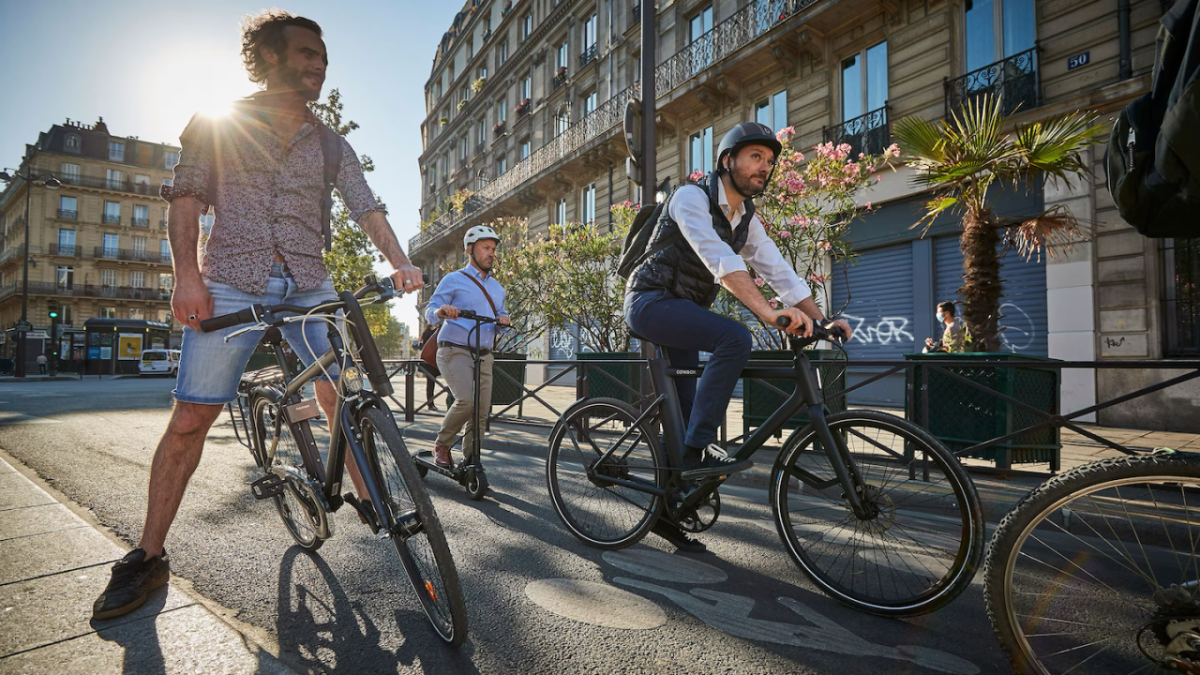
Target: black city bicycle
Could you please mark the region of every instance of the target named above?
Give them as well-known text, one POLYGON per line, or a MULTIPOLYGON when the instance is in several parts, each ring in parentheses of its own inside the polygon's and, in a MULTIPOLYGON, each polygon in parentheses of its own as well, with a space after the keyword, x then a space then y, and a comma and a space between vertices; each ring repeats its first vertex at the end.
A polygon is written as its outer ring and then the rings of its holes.
MULTIPOLYGON (((980 502, 973 484, 956 458, 927 431, 901 418, 875 411, 857 410, 828 414, 815 370, 803 349, 822 339, 843 340, 842 331, 814 326, 812 338, 791 338, 793 368, 746 367, 742 377, 794 380, 795 392, 729 456, 747 459, 804 408, 810 423, 788 436, 771 471, 769 497, 779 535, 797 566, 825 592, 856 609, 885 616, 917 616, 943 607, 968 587, 982 556, 984 529, 980 502)), ((615 399, 584 399, 567 410, 551 433, 546 471, 549 491, 557 513, 574 536, 594 547, 617 549, 638 542, 661 517, 689 532, 703 532, 717 521, 722 507, 718 490, 727 476, 684 481, 680 471, 685 426, 672 377, 699 377, 703 368, 671 368, 659 348, 648 366, 655 399, 642 413, 615 399), (654 430, 661 425, 663 444, 654 430)))
POLYGON ((201 321, 201 329, 208 332, 246 323, 254 324, 229 333, 225 341, 250 330, 267 330, 265 341, 273 347, 280 364, 287 364, 278 327, 290 322, 322 320, 328 322, 331 349, 294 377, 286 367, 248 374, 243 380, 238 401, 253 457, 264 475, 250 485, 256 499, 273 499, 284 525, 300 547, 315 552, 332 533, 330 514, 348 502, 379 538, 391 540, 422 605, 438 635, 451 646, 460 646, 467 637, 467 612, 455 565, 440 522, 384 399, 393 391, 358 300, 372 293, 377 304, 399 296, 390 278, 378 282, 369 275, 362 290, 338 293, 338 298, 310 307, 280 304, 271 306, 254 305, 243 310, 201 321), (315 399, 303 400, 301 390, 336 363, 339 367, 336 412, 329 422, 330 452, 324 465, 309 423, 321 414, 315 399), (347 447, 361 473, 367 491, 366 500, 340 491, 347 447), (344 323, 337 316, 338 310, 346 312, 344 323), (372 388, 364 388, 364 373, 372 388), (339 325, 349 329, 345 337, 339 325))
POLYGON ((1069 470, 1032 491, 1005 517, 993 536, 985 566, 985 597, 992 625, 1016 672, 1026 674, 1102 673, 1106 675, 1172 672, 1200 674, 1200 454, 1162 450, 1148 454, 1103 460, 1069 470))
MULTIPOLYGON (((464 486, 471 500, 480 500, 484 498, 489 486, 481 461, 481 449, 483 425, 480 419, 481 411, 485 420, 488 412, 480 410, 480 370, 482 354, 478 349, 472 350, 474 370, 473 389, 473 421, 475 432, 473 436, 473 448, 463 447, 465 458, 462 463, 455 465, 452 459, 449 467, 439 466, 434 460, 433 451, 427 450, 416 453, 414 457, 419 475, 424 478, 429 471, 448 477, 464 486)), ((472 310, 460 310, 458 317, 475 321, 475 325, 468 333, 468 345, 473 332, 477 337, 479 329, 483 323, 497 323, 497 319, 478 314, 472 310)))

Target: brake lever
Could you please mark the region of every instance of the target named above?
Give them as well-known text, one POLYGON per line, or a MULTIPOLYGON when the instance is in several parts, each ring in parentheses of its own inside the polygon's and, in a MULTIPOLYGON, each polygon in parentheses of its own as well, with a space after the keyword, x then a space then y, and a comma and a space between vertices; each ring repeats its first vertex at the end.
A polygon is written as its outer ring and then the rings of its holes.
POLYGON ((264 330, 270 327, 269 324, 263 323, 260 322, 234 331, 223 337, 223 341, 227 343, 233 338, 254 330, 264 330))

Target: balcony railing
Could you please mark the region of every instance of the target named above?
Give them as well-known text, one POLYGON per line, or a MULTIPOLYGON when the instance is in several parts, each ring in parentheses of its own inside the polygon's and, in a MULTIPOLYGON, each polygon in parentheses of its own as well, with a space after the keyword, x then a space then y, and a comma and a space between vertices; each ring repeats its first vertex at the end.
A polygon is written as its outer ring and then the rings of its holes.
POLYGON ((1007 115, 1019 109, 1037 108, 1040 104, 1040 75, 1037 62, 1038 46, 953 79, 944 79, 945 97, 945 114, 948 118, 966 103, 986 95, 999 98, 1002 113, 1007 115))
POLYGON ((553 79, 553 90, 556 90, 567 83, 568 77, 564 68, 562 71, 556 75, 553 79))
MULTIPOLYGON (((49 282, 29 281, 29 295, 47 295, 144 300, 169 301, 171 296, 169 291, 152 288, 71 283, 67 284, 49 282)), ((19 284, 0 289, 0 300, 19 292, 23 287, 19 284)))
POLYGON ((168 229, 168 219, 164 216, 160 221, 159 225, 159 229, 165 231, 168 229))
POLYGON ((149 226, 149 217, 144 218, 133 217, 131 220, 131 227, 148 228, 149 226))
MULTIPOLYGON (((697 69, 696 64, 703 62, 706 67, 733 54, 798 13, 820 2, 820 0, 758 0, 716 26, 709 34, 711 50, 705 52, 690 45, 658 65, 655 72, 656 94, 660 99, 689 80, 703 68, 697 69)), ((640 81, 615 95, 597 109, 535 151, 530 156, 476 191, 480 211, 498 201, 525 182, 572 156, 580 148, 602 135, 609 133, 623 123, 625 106, 629 98, 640 96, 640 81)), ((449 232, 471 214, 452 211, 444 214, 411 239, 409 245, 409 254, 449 232)))
POLYGON ((580 67, 582 68, 595 59, 597 52, 597 45, 593 44, 587 48, 579 55, 580 67))
POLYGON ((57 210, 57 216, 59 219, 72 220, 76 220, 78 215, 76 210, 66 210, 61 208, 57 210))
POLYGON ((860 153, 871 154, 880 154, 890 144, 890 124, 888 118, 888 109, 886 105, 838 125, 823 127, 823 141, 836 144, 849 144, 851 148, 849 157, 856 158, 860 153))
POLYGON ((75 244, 69 244, 51 243, 49 246, 49 254, 55 256, 77 257, 82 257, 83 247, 75 244))
POLYGON ((121 249, 102 246, 98 246, 93 249, 95 258, 100 259, 115 260, 137 262, 160 263, 171 263, 170 255, 164 257, 161 253, 151 251, 132 249, 121 249))
POLYGON ((104 178, 85 176, 67 175, 69 176, 57 176, 63 184, 125 192, 149 196, 156 196, 160 193, 158 186, 145 183, 136 183, 130 180, 124 179, 119 180, 104 178))
POLYGON ((633 25, 639 24, 641 20, 641 4, 639 0, 635 0, 632 9, 633 21, 633 25))
POLYGON ((102 215, 102 224, 120 224, 120 214, 106 214, 108 213, 102 215))
POLYGON ((21 245, 8 248, 0 252, 0 264, 3 264, 11 260, 22 258, 25 254, 26 248, 25 244, 21 244, 21 245))

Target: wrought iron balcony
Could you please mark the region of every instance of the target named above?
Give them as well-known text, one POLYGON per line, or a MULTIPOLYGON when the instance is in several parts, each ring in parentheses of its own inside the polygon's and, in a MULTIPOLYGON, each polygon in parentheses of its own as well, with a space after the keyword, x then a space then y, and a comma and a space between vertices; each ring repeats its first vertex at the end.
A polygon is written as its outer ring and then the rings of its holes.
POLYGON ((93 249, 95 258, 99 259, 154 263, 171 263, 170 256, 163 256, 160 252, 132 249, 120 249, 111 247, 99 246, 93 249))
POLYGON ((142 218, 134 217, 131 220, 131 227, 148 228, 149 226, 149 217, 142 218))
POLYGON ((857 157, 861 152, 869 155, 880 154, 890 143, 890 125, 888 117, 888 108, 887 103, 882 107, 837 125, 823 127, 823 141, 836 144, 849 144, 851 148, 850 157, 857 157))
POLYGON ((1018 109, 1037 108, 1040 104, 1040 75, 1037 62, 1038 46, 956 78, 944 80, 945 96, 945 116, 949 117, 966 103, 986 95, 1000 99, 1001 110, 1004 115, 1010 114, 1018 109))
MULTIPOLYGON (((170 301, 170 292, 159 289, 140 287, 114 286, 98 284, 63 283, 51 282, 41 282, 29 281, 29 295, 48 295, 78 297, 87 297, 165 301, 170 301)), ((21 286, 17 285, 14 289, 19 292, 21 286)), ((0 299, 4 296, 0 292, 0 299)))
POLYGON ((565 67, 560 67, 558 72, 553 79, 553 90, 556 90, 568 82, 568 78, 565 67))
POLYGON ((110 214, 106 213, 102 215, 102 224, 120 224, 120 214, 110 214))
POLYGON ((160 187, 148 183, 136 182, 125 179, 114 179, 74 175, 58 176, 62 184, 124 192, 148 196, 158 196, 160 187))
POLYGON ((636 25, 640 23, 641 19, 641 4, 639 0, 635 0, 632 8, 633 24, 636 25))
POLYGON ((587 48, 580 54, 579 59, 581 68, 585 66, 593 60, 594 60, 597 54, 597 45, 593 44, 587 48))
POLYGON ((168 229, 168 218, 164 216, 160 221, 159 225, 159 229, 165 231, 168 229))
POLYGON ((59 219, 70 220, 76 220, 78 215, 76 210, 66 210, 61 208, 57 210, 57 216, 59 219))
POLYGON ((82 257, 83 247, 75 244, 67 244, 51 243, 49 246, 49 254, 56 256, 77 257, 82 257))

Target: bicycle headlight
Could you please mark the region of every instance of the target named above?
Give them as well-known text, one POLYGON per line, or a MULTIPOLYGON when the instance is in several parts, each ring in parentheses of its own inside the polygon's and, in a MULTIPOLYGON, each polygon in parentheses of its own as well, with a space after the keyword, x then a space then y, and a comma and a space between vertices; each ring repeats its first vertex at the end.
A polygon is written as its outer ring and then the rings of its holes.
POLYGON ((342 375, 344 390, 350 393, 357 393, 363 390, 362 372, 356 367, 350 367, 345 370, 342 375))

